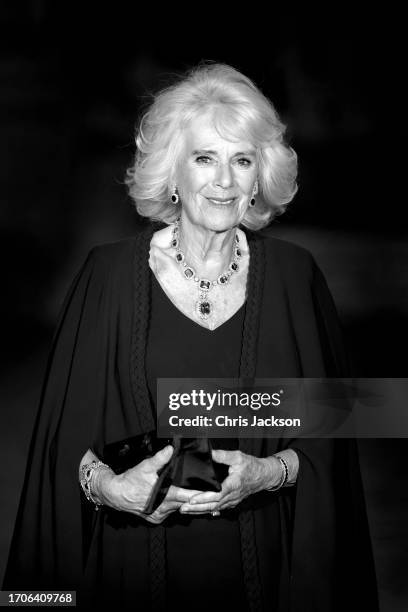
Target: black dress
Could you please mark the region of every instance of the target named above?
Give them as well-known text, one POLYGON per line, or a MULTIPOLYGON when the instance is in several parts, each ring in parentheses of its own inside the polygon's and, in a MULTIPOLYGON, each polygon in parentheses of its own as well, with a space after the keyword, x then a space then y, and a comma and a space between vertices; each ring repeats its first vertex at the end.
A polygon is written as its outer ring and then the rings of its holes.
MULTIPOLYGON (((239 526, 236 510, 223 511, 219 518, 204 515, 197 517, 175 513, 166 521, 166 538, 168 593, 169 609, 194 605, 195 610, 217 610, 227 605, 236 610, 247 610, 246 597, 243 580, 239 526)), ((148 383, 153 402, 155 403, 157 378, 163 377, 186 378, 229 378, 238 377, 245 304, 226 322, 212 331, 205 328, 184 315, 171 301, 164 292, 155 276, 152 273, 152 303, 150 332, 148 340, 146 365, 148 383)), ((215 439, 211 441, 213 448, 236 449, 238 444, 236 439, 215 439)))
MULTIPOLYGON (((165 546, 152 546, 164 531, 129 514, 103 509, 97 513, 85 499, 77 480, 79 460, 89 446, 103 459, 105 445, 124 441, 155 428, 145 373, 147 343, 149 363, 155 362, 156 371, 149 371, 151 389, 164 361, 166 376, 181 375, 188 355, 189 377, 200 360, 199 376, 213 374, 213 364, 207 360, 205 373, 203 355, 211 354, 210 340, 217 343, 217 376, 235 369, 239 351, 232 350, 232 343, 239 343, 240 317, 244 317, 240 370, 242 378, 347 377, 348 373, 336 311, 324 278, 310 254, 294 244, 246 232, 251 255, 246 307, 213 333, 188 320, 153 286, 155 309, 151 322, 149 250, 154 226, 149 226, 132 238, 94 248, 75 277, 64 302, 53 341, 27 463, 27 468, 2 590, 76 590, 79 607, 87 593, 109 594, 113 607, 148 610, 156 590, 153 549, 165 552, 165 546), (157 296, 163 300, 165 320, 156 324, 157 296), (163 325, 169 335, 175 328, 169 318, 187 333, 164 337, 163 325), (179 345, 177 363, 171 351, 175 341, 179 345), (157 356, 159 332, 161 356, 157 356), (83 580, 90 587, 83 592, 83 580)), ((239 515, 242 567, 247 597, 256 609, 274 610, 273 595, 279 575, 279 612, 338 612, 346 610, 378 610, 373 562, 357 454, 352 440, 301 439, 253 440, 243 451, 262 458, 284 448, 296 449, 300 462, 297 485, 274 494, 264 492, 249 497, 250 509, 242 508, 239 515)), ((205 547, 196 530, 207 527, 217 530, 223 519, 194 518, 182 551, 177 536, 183 533, 183 523, 167 528, 167 551, 172 569, 185 562, 182 573, 171 578, 187 584, 187 576, 195 562, 202 581, 188 606, 193 608, 206 599, 214 574, 212 564, 238 578, 228 599, 243 591, 237 554, 223 555, 235 546, 236 522, 222 531, 229 542, 219 551, 217 537, 205 534, 205 547), (200 550, 198 558, 186 560, 187 542, 197 533, 191 555, 200 550), (211 556, 216 549, 218 562, 211 556)), ((173 600, 187 597, 185 592, 169 593, 173 600)))

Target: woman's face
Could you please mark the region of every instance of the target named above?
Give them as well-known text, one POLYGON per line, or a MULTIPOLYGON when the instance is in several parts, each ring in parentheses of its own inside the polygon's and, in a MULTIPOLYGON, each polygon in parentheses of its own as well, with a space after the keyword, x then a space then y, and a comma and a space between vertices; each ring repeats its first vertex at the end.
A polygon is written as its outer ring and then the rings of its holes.
POLYGON ((182 218, 185 214, 191 223, 204 229, 221 232, 238 225, 244 217, 254 191, 257 175, 256 148, 249 142, 240 140, 232 141, 222 138, 214 128, 210 112, 191 121, 185 132, 184 154, 177 170, 176 183, 182 206, 182 218))

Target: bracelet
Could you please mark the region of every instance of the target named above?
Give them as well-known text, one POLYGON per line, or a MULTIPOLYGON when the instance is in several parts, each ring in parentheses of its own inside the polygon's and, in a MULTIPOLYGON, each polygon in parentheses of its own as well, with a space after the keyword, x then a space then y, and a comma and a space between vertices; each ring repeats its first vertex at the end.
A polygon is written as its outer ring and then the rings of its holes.
POLYGON ((276 458, 280 461, 282 468, 282 476, 280 481, 276 486, 265 489, 268 491, 276 491, 285 486, 287 482, 289 477, 289 473, 288 466, 285 460, 279 455, 275 455, 276 458))
POLYGON ((106 464, 101 461, 95 461, 95 460, 90 463, 82 465, 80 469, 82 474, 82 478, 80 480, 80 484, 83 491, 88 501, 89 501, 95 505, 96 512, 102 504, 97 502, 94 498, 93 493, 91 487, 91 480, 94 473, 97 468, 103 466, 109 469, 111 468, 106 464))

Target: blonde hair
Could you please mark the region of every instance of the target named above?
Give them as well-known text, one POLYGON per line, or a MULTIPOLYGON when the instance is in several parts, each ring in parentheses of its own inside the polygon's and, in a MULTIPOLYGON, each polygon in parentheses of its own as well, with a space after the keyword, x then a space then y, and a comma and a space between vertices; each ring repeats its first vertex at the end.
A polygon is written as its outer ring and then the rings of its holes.
POLYGON ((294 150, 284 142, 285 128, 272 104, 249 78, 230 66, 223 64, 204 64, 193 69, 173 85, 158 93, 148 110, 142 117, 136 132, 136 153, 134 163, 127 171, 126 185, 140 215, 169 224, 176 219, 180 211, 180 203, 174 204, 171 200, 174 172, 182 151, 184 129, 193 118, 209 109, 213 110, 214 127, 222 137, 233 139, 239 138, 251 142, 256 148, 257 153, 259 190, 256 199, 256 206, 249 207, 241 224, 255 231, 265 226, 277 215, 283 212, 296 193, 297 156, 294 150))

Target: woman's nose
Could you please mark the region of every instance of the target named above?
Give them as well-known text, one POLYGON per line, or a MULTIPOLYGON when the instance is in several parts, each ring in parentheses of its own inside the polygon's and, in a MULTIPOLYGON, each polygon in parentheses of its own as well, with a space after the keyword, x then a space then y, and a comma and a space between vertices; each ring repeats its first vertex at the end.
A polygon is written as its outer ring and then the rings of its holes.
POLYGON ((225 189, 231 187, 233 183, 233 177, 231 168, 229 163, 223 163, 225 164, 220 164, 217 168, 216 181, 216 185, 221 187, 225 189))

